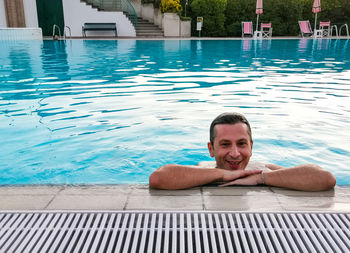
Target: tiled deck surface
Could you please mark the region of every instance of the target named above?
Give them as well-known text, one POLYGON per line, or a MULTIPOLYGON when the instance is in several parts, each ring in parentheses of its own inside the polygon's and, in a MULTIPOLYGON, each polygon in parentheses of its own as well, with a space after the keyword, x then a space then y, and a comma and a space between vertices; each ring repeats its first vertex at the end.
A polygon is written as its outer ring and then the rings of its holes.
POLYGON ((179 210, 198 211, 204 210, 215 211, 310 211, 350 212, 350 187, 336 186, 334 190, 319 192, 307 192, 295 191, 272 187, 234 187, 220 188, 215 186, 209 187, 199 187, 187 190, 170 191, 149 189, 148 185, 98 185, 94 186, 0 186, 0 210, 105 210, 179 210))

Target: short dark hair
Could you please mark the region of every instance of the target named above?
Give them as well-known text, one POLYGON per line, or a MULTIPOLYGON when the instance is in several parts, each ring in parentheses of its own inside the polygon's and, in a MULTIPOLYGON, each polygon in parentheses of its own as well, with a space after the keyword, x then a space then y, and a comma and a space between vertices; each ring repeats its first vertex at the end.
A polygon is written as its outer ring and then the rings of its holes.
POLYGON ((239 113, 233 112, 225 112, 227 113, 223 113, 216 117, 212 122, 210 126, 210 142, 213 147, 214 143, 214 142, 216 135, 215 129, 214 129, 216 125, 221 124, 231 124, 233 125, 238 123, 242 123, 246 124, 248 128, 248 132, 250 139, 251 143, 252 141, 252 133, 250 125, 248 121, 245 116, 239 113))

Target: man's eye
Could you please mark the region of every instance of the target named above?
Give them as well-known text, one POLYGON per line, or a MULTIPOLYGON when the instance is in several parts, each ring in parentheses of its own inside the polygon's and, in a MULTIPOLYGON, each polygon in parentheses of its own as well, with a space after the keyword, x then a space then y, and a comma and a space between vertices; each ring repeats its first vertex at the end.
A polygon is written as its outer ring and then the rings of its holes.
POLYGON ((239 142, 238 144, 239 146, 243 146, 247 144, 246 142, 239 142))
POLYGON ((226 147, 230 145, 229 143, 222 143, 221 146, 226 147))

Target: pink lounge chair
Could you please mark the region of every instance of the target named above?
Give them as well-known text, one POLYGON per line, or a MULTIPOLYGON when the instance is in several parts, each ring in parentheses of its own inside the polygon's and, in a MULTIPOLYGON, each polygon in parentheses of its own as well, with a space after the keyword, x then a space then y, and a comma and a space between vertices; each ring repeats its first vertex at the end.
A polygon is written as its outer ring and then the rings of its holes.
POLYGON ((272 36, 272 24, 270 23, 261 23, 260 27, 261 29, 262 37, 265 38, 271 38, 272 36))
POLYGON ((313 35, 313 32, 312 32, 309 20, 305 21, 299 21, 300 32, 301 32, 302 37, 309 36, 309 37, 313 35))
POLYGON ((242 24, 242 38, 246 36, 254 37, 253 36, 253 25, 251 21, 247 22, 243 21, 242 24))

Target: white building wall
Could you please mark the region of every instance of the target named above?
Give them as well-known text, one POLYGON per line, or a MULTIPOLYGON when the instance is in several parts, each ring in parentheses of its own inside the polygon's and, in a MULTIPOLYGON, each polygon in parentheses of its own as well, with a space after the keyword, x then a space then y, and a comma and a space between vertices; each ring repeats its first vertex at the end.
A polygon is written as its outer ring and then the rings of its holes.
POLYGON ((27 28, 0 28, 0 39, 3 40, 42 40, 42 32, 41 28, 29 28, 25 27, 27 28))
MULTIPOLYGON (((118 37, 135 37, 136 33, 134 27, 128 18, 121 12, 108 12, 98 11, 90 6, 87 5, 79 0, 63 0, 63 5, 64 17, 65 25, 70 27, 71 31, 71 35, 74 37, 82 37, 82 28, 83 24, 87 22, 94 23, 116 23, 117 27, 118 37)), ((100 31, 96 32, 92 31, 87 31, 87 36, 113 36, 115 32, 111 31, 100 31)))
MULTIPOLYGON (((38 22, 37 10, 36 5, 36 0, 23 0, 25 19, 26 27, 39 27, 38 22)), ((0 0, 0 1, 4 1, 2 0, 0 0)))
POLYGON ((6 15, 5 10, 4 0, 0 0, 0 27, 7 27, 6 15))

